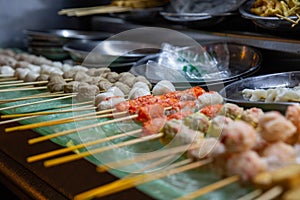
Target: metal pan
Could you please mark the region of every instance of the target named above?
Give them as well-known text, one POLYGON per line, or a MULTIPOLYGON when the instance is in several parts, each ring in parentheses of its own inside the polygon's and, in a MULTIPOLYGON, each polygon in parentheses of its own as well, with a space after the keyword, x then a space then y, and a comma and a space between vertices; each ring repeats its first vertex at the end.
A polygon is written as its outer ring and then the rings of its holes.
POLYGON ((68 52, 74 61, 79 62, 85 62, 89 65, 95 64, 102 65, 106 65, 112 63, 112 62, 117 63, 131 63, 136 61, 145 56, 159 52, 160 47, 155 45, 128 41, 114 41, 108 40, 106 41, 75 41, 64 45, 63 49, 68 52))
MULTIPOLYGON (((256 72, 260 67, 262 61, 262 57, 259 51, 251 47, 244 45, 229 43, 215 43, 211 44, 203 45, 203 47, 211 55, 216 57, 216 60, 219 60, 218 56, 225 56, 221 53, 216 53, 217 49, 227 48, 229 52, 229 64, 230 76, 225 78, 221 78, 217 77, 215 78, 207 79, 200 81, 187 80, 189 84, 195 85, 200 85, 202 86, 216 84, 226 84, 233 81, 250 75, 256 72)), ((131 69, 130 72, 136 75, 141 75, 145 76, 147 68, 146 67, 146 63, 150 60, 157 61, 159 54, 155 54, 157 55, 152 55, 145 57, 137 62, 131 69)), ((153 79, 146 77, 153 83, 157 83, 160 79, 153 79)), ((179 82, 172 82, 177 85, 186 85, 186 82, 182 82, 178 81, 179 82)))
POLYGON ((293 72, 287 72, 274 74, 264 75, 253 77, 246 78, 230 84, 223 88, 220 93, 224 98, 226 102, 234 103, 247 108, 253 107, 257 107, 261 108, 265 110, 276 110, 284 112, 289 105, 296 104, 291 102, 274 102, 270 103, 264 102, 256 102, 245 100, 241 92, 245 89, 266 89, 280 87, 293 87, 297 86, 300 82, 300 71, 295 71, 293 72))
POLYGON ((37 40, 57 41, 65 41, 77 39, 82 40, 103 40, 111 36, 113 34, 105 32, 84 31, 79 30, 63 29, 51 29, 49 30, 24 30, 24 33, 28 35, 30 37, 37 40))

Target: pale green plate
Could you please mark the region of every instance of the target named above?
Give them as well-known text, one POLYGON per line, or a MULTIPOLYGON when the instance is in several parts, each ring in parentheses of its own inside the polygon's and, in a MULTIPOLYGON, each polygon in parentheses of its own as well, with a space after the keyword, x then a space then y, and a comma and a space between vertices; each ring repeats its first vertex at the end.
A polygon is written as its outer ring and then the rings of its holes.
MULTIPOLYGON (((140 190, 156 199, 160 199, 164 200, 169 199, 173 199, 189 193, 220 179, 207 168, 203 167, 203 168, 174 175, 155 181, 144 184, 137 187, 140 190)), ((117 124, 107 125, 101 128, 94 128, 54 139, 52 141, 62 146, 66 146, 70 144, 78 144, 82 142, 91 141, 119 132, 123 132, 124 130, 135 129, 139 125, 131 123, 119 123, 117 124)), ((134 145, 111 151, 95 156, 91 156, 85 159, 97 165, 103 164, 100 161, 115 160, 123 160, 126 156, 136 152, 140 153, 143 152, 152 151, 163 146, 158 141, 154 142, 145 142, 138 145, 134 145)), ((235 199, 249 192, 251 188, 244 188, 235 183, 224 188, 200 197, 199 199, 227 199, 235 199)), ((29 106, 2 111, 2 112, 7 114, 27 112, 31 112, 37 110, 43 110, 52 108, 59 105, 72 102, 72 98, 67 100, 63 100, 29 106)), ((44 127, 35 129, 35 131, 43 135, 83 126, 84 125, 95 123, 96 120, 59 125, 44 127)), ((22 121, 20 123, 25 124, 51 120, 74 115, 79 117, 83 112, 79 113, 75 112, 71 114, 60 114, 50 115, 22 121)), ((7 99, 30 95, 31 94, 38 93, 38 91, 33 92, 26 91, 22 92, 14 92, 0 93, 0 99, 7 99)), ((37 101, 36 100, 30 100, 4 104, 0 104, 0 107, 4 107, 14 105, 18 105, 22 103, 37 101)), ((128 174, 118 170, 110 170, 111 173, 120 178, 128 174)), ((100 145, 96 145, 88 148, 90 150, 100 145)), ((133 167, 137 167, 134 165, 128 167, 133 167)), ((35 152, 37 154, 43 152, 35 152)), ((81 151, 87 151, 85 149, 81 151)), ((119 140, 114 142, 119 142, 119 140)))

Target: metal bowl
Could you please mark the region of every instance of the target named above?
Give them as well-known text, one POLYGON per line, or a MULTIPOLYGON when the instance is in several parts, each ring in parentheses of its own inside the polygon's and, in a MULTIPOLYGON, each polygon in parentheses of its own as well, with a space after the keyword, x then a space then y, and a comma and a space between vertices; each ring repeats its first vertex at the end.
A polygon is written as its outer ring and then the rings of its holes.
POLYGON ((48 41, 68 41, 76 39, 77 40, 103 40, 111 36, 113 34, 105 32, 84 31, 79 30, 63 29, 51 29, 49 30, 24 30, 25 35, 26 34, 33 39, 37 40, 48 41))
POLYGON ((251 77, 237 81, 228 85, 221 90, 220 93, 224 98, 226 102, 234 103, 247 108, 253 107, 257 107, 261 108, 265 110, 276 110, 284 112, 289 105, 296 104, 291 102, 274 102, 270 103, 264 102, 256 102, 245 100, 241 92, 245 89, 266 89, 280 87, 293 87, 297 86, 300 82, 300 71, 295 71, 293 72, 288 72, 273 74, 257 76, 258 77, 251 77))
MULTIPOLYGON (((209 54, 213 56, 218 60, 222 58, 222 53, 216 53, 217 49, 226 48, 229 52, 229 68, 231 75, 226 78, 221 78, 217 77, 209 79, 206 79, 202 81, 193 81, 181 82, 182 81, 175 82, 173 80, 173 84, 181 86, 189 84, 194 85, 208 86, 217 85, 215 86, 227 84, 231 82, 250 75, 256 72, 260 67, 262 61, 262 57, 259 51, 251 47, 243 45, 230 43, 215 43, 213 44, 208 44, 202 46, 209 54)), ((157 61, 159 57, 159 54, 148 56, 138 61, 131 69, 130 72, 136 75, 141 75, 145 76, 146 72, 146 63, 150 60, 157 61)), ((158 79, 152 79, 154 78, 145 77, 149 80, 154 84, 161 80, 158 79)), ((168 71, 166 68, 166 74, 168 71)))
POLYGON ((93 65, 94 66, 98 65, 99 66, 107 66, 112 63, 116 64, 117 63, 131 63, 136 61, 145 56, 156 53, 158 52, 160 47, 154 45, 143 43, 134 42, 126 41, 113 41, 110 40, 106 41, 75 41, 64 45, 63 49, 69 53, 72 59, 76 62, 82 62, 89 66, 93 65))
MULTIPOLYGON (((283 32, 295 31, 299 31, 300 29, 300 24, 296 25, 295 27, 291 27, 292 23, 286 20, 275 17, 263 17, 253 14, 250 10, 254 2, 254 0, 249 0, 251 1, 248 1, 239 8, 239 11, 243 18, 250 19, 253 23, 262 28, 265 29, 283 32)), ((289 18, 293 20, 297 20, 297 16, 291 16, 287 18, 289 18)))

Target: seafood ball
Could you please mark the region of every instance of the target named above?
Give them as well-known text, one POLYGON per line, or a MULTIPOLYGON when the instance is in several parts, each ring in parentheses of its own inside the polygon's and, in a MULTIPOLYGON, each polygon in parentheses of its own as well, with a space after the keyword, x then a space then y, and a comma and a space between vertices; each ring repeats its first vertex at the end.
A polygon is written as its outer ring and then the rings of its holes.
POLYGON ((107 92, 109 91, 102 93, 101 93, 97 95, 96 94, 95 100, 95 104, 96 106, 103 101, 104 101, 111 97, 116 96, 113 92, 107 92))
POLYGON ((84 80, 88 79, 91 77, 89 76, 84 72, 82 71, 78 71, 76 72, 75 73, 72 78, 73 78, 74 81, 79 81, 82 82, 80 81, 86 82, 84 80))
POLYGON ((80 100, 93 100, 95 97, 99 92, 99 88, 97 86, 93 85, 79 85, 78 89, 78 93, 77 98, 80 100))
POLYGON ((265 113, 259 108, 254 108, 256 107, 252 108, 251 108, 243 111, 241 118, 244 121, 250 124, 254 127, 257 127, 260 117, 265 113))
POLYGON ((132 88, 145 88, 149 90, 148 87, 148 85, 146 83, 142 82, 135 82, 132 88))
POLYGON ((5 65, 1 67, 0 68, 0 74, 9 76, 13 76, 15 72, 15 71, 12 67, 5 65))
POLYGON ((150 90, 152 88, 152 84, 143 76, 139 76, 135 77, 134 81, 135 83, 140 82, 144 82, 146 85, 147 83, 147 85, 149 88, 150 90))
POLYGON ((63 74, 63 78, 69 79, 67 78, 73 78, 74 74, 75 76, 76 71, 71 71, 73 70, 69 71, 65 71, 63 74))
POLYGON ((44 65, 42 64, 48 65, 52 65, 52 61, 42 56, 34 56, 34 55, 30 58, 32 59, 31 62, 32 64, 39 65, 44 65))
POLYGON ((265 113, 259 120, 258 127, 260 131, 262 138, 269 142, 284 141, 289 138, 293 136, 296 132, 296 128, 293 124, 277 111, 270 111, 272 112, 265 113))
POLYGON ((108 92, 112 92, 115 96, 124 96, 124 94, 118 87, 114 86, 112 87, 107 90, 108 92))
POLYGON ((37 81, 48 81, 48 80, 50 76, 51 75, 45 74, 41 74, 39 75, 41 76, 37 77, 37 81))
POLYGON ((85 67, 80 65, 75 65, 77 66, 73 66, 72 69, 72 70, 77 71, 84 71, 84 72, 88 71, 88 68, 85 67))
POLYGON ((223 98, 219 93, 215 92, 208 92, 206 93, 205 93, 199 96, 197 100, 197 108, 200 109, 206 106, 218 104, 222 104, 223 102, 223 98))
POLYGON ((206 158, 211 158, 216 156, 225 152, 225 146, 216 139, 214 138, 203 138, 205 139, 201 139, 196 143, 200 145, 199 146, 198 148, 194 149, 188 151, 188 157, 190 157, 194 159, 199 160, 206 158))
POLYGON ((256 142, 257 136, 256 132, 254 128, 248 124, 242 121, 234 121, 230 123, 223 129, 222 133, 221 138, 222 143, 226 146, 227 151, 232 152, 240 152, 249 150, 249 149, 253 148, 256 142))
POLYGON ((127 74, 126 76, 126 74, 122 76, 121 75, 118 81, 123 83, 130 87, 132 87, 135 82, 134 81, 135 78, 134 75, 129 75, 127 74))
POLYGON ((218 114, 221 115, 223 115, 230 118, 234 120, 235 119, 240 118, 243 112, 243 108, 240 107, 234 104, 230 103, 225 103, 227 104, 224 104, 218 114))
POLYGON ((210 124, 209 119, 203 114, 198 112, 190 115, 185 118, 184 119, 184 124, 190 128, 197 131, 197 130, 202 132, 205 133, 206 133, 208 129, 210 124))
POLYGON ((29 73, 25 76, 24 81, 25 82, 32 82, 36 81, 39 76, 39 74, 35 73, 29 73))
POLYGON ((54 67, 61 69, 63 69, 63 64, 61 62, 58 61, 52 62, 51 66, 52 65, 54 67))
POLYGON ((121 73, 120 74, 120 78, 127 77, 135 77, 132 73, 128 72, 123 72, 121 73))
POLYGON ((27 68, 27 67, 30 63, 26 61, 18 61, 14 66, 14 68, 27 68))
POLYGON ((154 86, 152 91, 153 95, 162 95, 167 93, 176 91, 175 87, 174 86, 171 82, 166 80, 161 80, 163 81, 160 81, 154 86))
POLYGON ((33 72, 38 73, 42 72, 41 71, 41 67, 36 65, 30 64, 28 64, 27 67, 29 69, 33 72))
POLYGON ((234 121, 230 118, 221 115, 217 115, 219 116, 214 117, 211 121, 210 125, 207 131, 207 135, 213 137, 220 137, 223 129, 230 123, 234 121))
POLYGON ((120 89, 125 95, 128 95, 130 91, 130 87, 125 84, 121 82, 117 82, 113 84, 120 89))
POLYGON ((99 81, 97 85, 102 92, 103 90, 106 91, 110 88, 113 87, 113 84, 111 83, 107 80, 103 80, 99 81))
POLYGON ((47 85, 48 90, 51 92, 56 92, 63 91, 64 87, 64 86, 66 83, 62 76, 60 75, 55 74, 53 75, 51 74, 50 78, 49 76, 49 81, 47 85))
POLYGON ((15 66, 17 62, 18 61, 13 58, 8 56, 2 55, 0 55, 0 65, 2 65, 15 66))
POLYGON ((266 160, 267 161, 269 170, 274 170, 288 165, 295 164, 296 164, 296 153, 294 148, 290 145, 284 143, 284 142, 278 141, 280 142, 273 143, 265 148, 263 152, 262 151, 262 155, 266 160))
POLYGON ((163 131, 164 135, 162 139, 163 143, 167 143, 172 140, 180 142, 180 144, 191 144, 194 142, 196 142, 203 138, 204 133, 197 131, 195 131, 189 128, 185 125, 184 126, 183 122, 180 120, 173 119, 166 122, 163 128, 163 131))
POLYGON ((239 175, 243 181, 247 182, 252 180, 260 173, 264 172, 267 168, 267 164, 256 152, 252 151, 246 151, 244 152, 238 153, 231 156, 228 160, 226 164, 226 170, 228 175, 230 176, 235 175, 239 175))
POLYGON ((118 81, 120 76, 118 73, 114 72, 108 72, 106 76, 107 80, 111 82, 112 83, 114 83, 118 81))
POLYGON ((97 107, 98 110, 105 110, 114 108, 114 106, 120 103, 125 101, 124 97, 111 97, 109 100, 100 102, 97 107))
POLYGON ((293 105, 288 107, 285 115, 288 120, 292 122, 297 129, 298 134, 300 134, 300 105, 293 105))
POLYGON ((67 64, 63 64, 62 67, 63 68, 61 68, 64 73, 68 71, 71 71, 72 67, 71 65, 67 64))
MULTIPOLYGON (((73 81, 66 83, 64 86, 64 91, 65 93, 69 93, 78 92, 78 88, 80 84, 81 86, 81 82, 77 81, 73 81)), ((86 85, 88 85, 87 83, 86 85)))
POLYGON ((97 69, 93 71, 93 69, 90 73, 89 71, 90 76, 97 76, 106 77, 106 74, 111 71, 110 68, 97 68, 97 69))
POLYGON ((134 99, 142 96, 150 95, 151 93, 149 89, 147 88, 149 87, 143 88, 139 88, 135 87, 131 89, 128 95, 129 100, 130 99, 134 99))
POLYGON ((30 73, 30 70, 27 68, 17 68, 15 71, 15 72, 14 76, 18 78, 16 79, 20 79, 23 80, 28 73, 30 73))
POLYGON ((5 55, 10 57, 14 57, 16 54, 13 50, 9 49, 0 49, 0 53, 1 55, 5 55))

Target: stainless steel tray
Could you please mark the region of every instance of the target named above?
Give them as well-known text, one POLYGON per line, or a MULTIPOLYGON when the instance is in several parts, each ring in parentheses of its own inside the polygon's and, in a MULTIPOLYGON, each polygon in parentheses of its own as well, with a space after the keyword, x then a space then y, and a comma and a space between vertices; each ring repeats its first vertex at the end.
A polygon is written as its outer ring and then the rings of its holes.
POLYGON ((297 86, 300 82, 300 71, 296 71, 292 72, 288 72, 273 74, 257 76, 258 77, 251 77, 237 81, 228 85, 221 90, 220 93, 224 98, 226 102, 234 103, 247 108, 252 107, 257 107, 261 108, 265 110, 278 110, 284 112, 288 106, 296 103, 288 102, 273 102, 275 103, 257 102, 249 101, 243 98, 242 90, 246 89, 266 89, 280 87, 293 87, 297 86))

